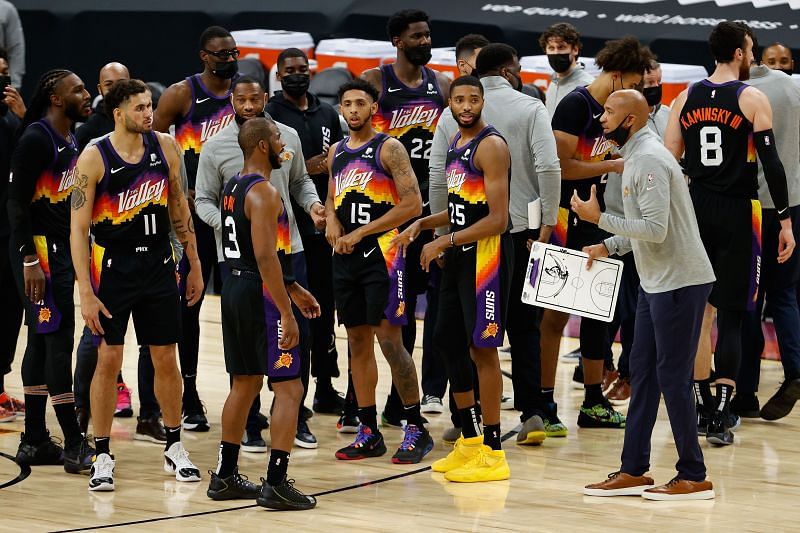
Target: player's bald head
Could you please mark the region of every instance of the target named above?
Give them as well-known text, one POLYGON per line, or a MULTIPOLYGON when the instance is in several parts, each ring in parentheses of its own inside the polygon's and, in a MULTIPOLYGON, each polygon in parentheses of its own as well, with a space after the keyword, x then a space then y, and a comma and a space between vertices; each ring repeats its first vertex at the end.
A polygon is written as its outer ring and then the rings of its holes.
MULTIPOLYGON (((649 107, 642 93, 636 90, 628 89, 624 90, 617 90, 610 95, 605 105, 606 110, 620 116, 626 116, 631 115, 635 117, 635 125, 640 126, 646 124, 649 116, 649 107)), ((639 129, 635 127, 632 129, 639 129)))
POLYGON ((273 133, 273 129, 276 127, 273 121, 264 117, 255 117, 244 122, 239 130, 238 141, 239 145, 243 152, 245 159, 249 157, 262 140, 269 146, 273 133))

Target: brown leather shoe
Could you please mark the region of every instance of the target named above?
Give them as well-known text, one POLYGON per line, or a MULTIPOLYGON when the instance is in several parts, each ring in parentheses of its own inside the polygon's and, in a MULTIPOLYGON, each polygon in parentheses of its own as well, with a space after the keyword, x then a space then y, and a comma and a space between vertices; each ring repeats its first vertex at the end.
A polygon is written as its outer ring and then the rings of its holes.
POLYGON ((619 372, 615 369, 608 369, 604 368, 603 374, 602 389, 604 392, 610 389, 619 376, 619 372))
POLYGON ((675 478, 664 485, 648 489, 641 494, 645 499, 663 501, 700 500, 711 499, 715 498, 715 494, 712 483, 708 480, 697 482, 675 478))
POLYGON ((614 472, 608 475, 608 479, 600 483, 586 485, 583 491, 584 495, 605 497, 610 496, 639 496, 646 490, 655 486, 652 478, 644 476, 634 476, 620 472, 614 472))
POLYGON ((630 384, 628 378, 619 378, 614 384, 611 389, 607 394, 607 398, 611 404, 616 406, 625 405, 629 402, 631 393, 630 384))

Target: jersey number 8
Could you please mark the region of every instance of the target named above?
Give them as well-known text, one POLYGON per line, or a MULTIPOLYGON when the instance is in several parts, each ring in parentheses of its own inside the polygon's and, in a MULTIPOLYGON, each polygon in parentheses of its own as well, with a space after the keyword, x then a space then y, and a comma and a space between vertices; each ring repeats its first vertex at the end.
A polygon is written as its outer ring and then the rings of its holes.
POLYGON ((703 166, 712 167, 720 166, 723 162, 722 141, 722 133, 718 126, 706 126, 700 129, 700 159, 703 166))

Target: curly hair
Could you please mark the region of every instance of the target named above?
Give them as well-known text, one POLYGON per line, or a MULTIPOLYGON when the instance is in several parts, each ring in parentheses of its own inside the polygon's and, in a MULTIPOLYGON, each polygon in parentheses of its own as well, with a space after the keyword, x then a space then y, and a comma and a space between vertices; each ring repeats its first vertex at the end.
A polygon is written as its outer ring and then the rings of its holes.
POLYGON ((620 39, 608 41, 595 57, 596 65, 606 72, 615 72, 644 74, 651 62, 656 57, 648 47, 641 45, 637 38, 630 36, 626 36, 620 39))
POLYGON ((554 38, 563 40, 566 44, 577 47, 579 50, 583 47, 580 38, 580 34, 574 26, 565 22, 560 23, 556 23, 548 27, 541 35, 538 42, 542 50, 546 51, 547 42, 554 38))

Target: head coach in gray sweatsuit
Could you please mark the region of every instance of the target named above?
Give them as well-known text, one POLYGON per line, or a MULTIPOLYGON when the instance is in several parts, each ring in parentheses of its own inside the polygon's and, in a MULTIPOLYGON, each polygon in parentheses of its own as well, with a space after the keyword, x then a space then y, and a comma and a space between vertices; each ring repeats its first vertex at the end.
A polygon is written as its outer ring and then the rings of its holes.
POLYGON ((624 217, 602 213, 594 193, 585 201, 573 195, 572 208, 581 219, 594 223, 614 236, 601 243, 583 249, 593 258, 633 251, 641 282, 637 308, 634 342, 630 357, 631 399, 627 419, 620 471, 603 482, 585 487, 585 494, 604 496, 641 493, 647 499, 705 499, 714 497, 712 485, 706 478, 704 459, 698 443, 693 388, 693 369, 705 305, 715 277, 701 240, 687 185, 678 163, 647 125, 649 111, 644 97, 637 91, 625 90, 613 93, 606 102, 602 123, 607 137, 614 137, 621 146, 624 168, 621 181, 624 217), (650 468, 650 441, 662 392, 670 420, 679 457, 676 479, 658 488, 645 474, 650 468))

